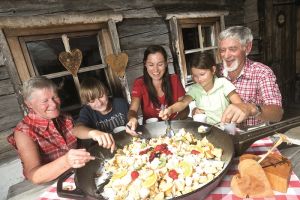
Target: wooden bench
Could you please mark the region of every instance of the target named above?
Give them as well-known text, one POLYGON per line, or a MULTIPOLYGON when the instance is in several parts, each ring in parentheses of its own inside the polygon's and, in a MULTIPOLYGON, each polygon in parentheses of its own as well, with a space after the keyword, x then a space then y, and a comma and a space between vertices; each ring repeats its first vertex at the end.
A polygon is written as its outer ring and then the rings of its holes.
POLYGON ((48 187, 54 183, 54 181, 46 184, 38 185, 33 184, 29 181, 27 180, 25 180, 21 182, 14 185, 10 186, 8 191, 7 200, 11 200, 28 199, 36 199, 44 192, 45 192, 48 187))

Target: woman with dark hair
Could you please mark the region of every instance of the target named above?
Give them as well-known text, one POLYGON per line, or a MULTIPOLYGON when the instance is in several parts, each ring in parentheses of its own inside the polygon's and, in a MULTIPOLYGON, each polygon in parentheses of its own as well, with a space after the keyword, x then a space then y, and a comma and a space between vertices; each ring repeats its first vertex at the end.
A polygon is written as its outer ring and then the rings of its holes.
MULTIPOLYGON (((126 131, 134 135, 134 131, 136 128, 138 123, 137 118, 137 112, 140 106, 143 114, 143 122, 150 118, 158 118, 159 111, 163 108, 171 105, 182 98, 185 93, 185 91, 178 76, 175 74, 169 74, 167 60, 167 54, 165 50, 162 46, 156 45, 151 45, 145 50, 143 62, 144 66, 144 75, 136 79, 133 86, 131 95, 132 99, 128 114, 128 124, 131 128, 131 131, 128 127, 126 131)), ((179 113, 175 113, 169 117, 172 119, 183 119, 187 117, 189 112, 188 108, 183 112, 179 113)))
POLYGON ((194 100, 196 104, 196 107, 193 111, 193 115, 202 113, 206 115, 207 119, 207 123, 214 124, 220 122, 223 113, 227 107, 231 103, 242 103, 242 100, 236 92, 235 86, 229 81, 225 78, 219 78, 216 76, 217 70, 215 61, 212 55, 208 53, 195 53, 192 58, 191 65, 191 72, 194 84, 190 86, 189 90, 181 101, 177 102, 171 106, 160 113, 161 118, 165 120, 175 112, 178 112, 186 108, 194 100))

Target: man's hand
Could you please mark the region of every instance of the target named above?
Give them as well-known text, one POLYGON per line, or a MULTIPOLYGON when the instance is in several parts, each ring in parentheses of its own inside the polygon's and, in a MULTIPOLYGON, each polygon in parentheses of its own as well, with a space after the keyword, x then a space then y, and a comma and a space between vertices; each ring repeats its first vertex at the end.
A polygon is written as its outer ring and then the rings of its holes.
POLYGON ((250 104, 242 103, 238 103, 240 104, 230 104, 223 113, 221 120, 221 122, 226 123, 240 123, 247 119, 250 116, 251 112, 250 104))

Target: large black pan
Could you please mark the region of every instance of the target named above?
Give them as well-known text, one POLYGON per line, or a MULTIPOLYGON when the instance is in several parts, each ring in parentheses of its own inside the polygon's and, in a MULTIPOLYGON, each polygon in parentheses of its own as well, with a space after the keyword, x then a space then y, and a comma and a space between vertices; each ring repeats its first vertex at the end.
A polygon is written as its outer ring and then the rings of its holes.
MULTIPOLYGON (((240 155, 255 141, 275 133, 275 131, 285 131, 296 126, 300 125, 300 117, 299 117, 284 121, 240 135, 232 136, 227 134, 223 131, 213 126, 206 135, 206 136, 211 143, 215 146, 223 149, 223 154, 221 158, 225 163, 223 170, 219 175, 205 185, 194 191, 173 199, 203 199, 218 185, 222 178, 226 173, 235 155, 240 155)), ((85 167, 77 169, 75 172, 75 182, 77 189, 73 191, 67 191, 62 189, 62 183, 69 175, 62 176, 58 181, 57 192, 59 196, 68 198, 101 199, 103 198, 98 193, 94 178, 101 164, 100 160, 97 159, 88 163, 85 167)), ((150 138, 157 137, 165 133, 166 127, 165 122, 157 122, 140 126, 138 131, 143 131, 143 137, 150 138)), ((194 134, 194 136, 200 139, 202 136, 196 131, 200 125, 210 126, 210 125, 187 120, 185 121, 171 121, 171 125, 175 132, 184 127, 188 131, 194 134)), ((123 131, 114 136, 116 142, 118 146, 122 147, 131 141, 131 137, 123 131)), ((91 154, 97 156, 100 152, 107 158, 114 156, 107 150, 96 145, 89 149, 91 154)))

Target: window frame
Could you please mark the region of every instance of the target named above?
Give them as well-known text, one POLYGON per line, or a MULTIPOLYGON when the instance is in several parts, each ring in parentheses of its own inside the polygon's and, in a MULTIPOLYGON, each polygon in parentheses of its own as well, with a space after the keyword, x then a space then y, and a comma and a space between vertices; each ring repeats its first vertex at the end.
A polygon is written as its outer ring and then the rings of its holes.
MULTIPOLYGON (((227 11, 208 11, 206 12, 197 12, 185 13, 167 14, 166 18, 169 22, 170 30, 171 34, 172 48, 175 53, 175 56, 178 62, 178 70, 180 74, 182 83, 184 87, 185 87, 192 83, 188 76, 187 63, 184 55, 197 52, 217 49, 217 37, 220 32, 225 28, 224 16, 230 13, 227 11), (188 50, 184 50, 184 46, 182 30, 183 28, 187 28, 192 26, 195 27, 195 24, 198 24, 199 38, 199 43, 200 48, 188 50), (208 25, 214 27, 215 43, 216 41, 215 46, 207 47, 203 47, 201 44, 201 31, 199 31, 199 27, 203 26, 203 25, 207 26, 208 25)), ((215 56, 218 64, 220 60, 218 55, 216 51, 215 56)))
MULTIPOLYGON (((105 57, 110 54, 113 54, 120 51, 118 43, 119 41, 118 35, 116 31, 116 22, 109 18, 108 20, 100 23, 90 24, 83 24, 55 25, 47 27, 9 28, 4 28, 3 32, 7 41, 15 66, 18 75, 21 82, 22 83, 30 78, 30 77, 38 75, 31 61, 25 42, 31 40, 36 41, 41 39, 61 37, 62 34, 67 34, 68 36, 72 36, 90 34, 97 34, 98 43, 100 56, 102 61, 102 64, 81 68, 79 69, 78 73, 96 70, 100 69, 104 69, 109 88, 113 96, 116 94, 123 94, 122 87, 119 79, 113 72, 111 68, 106 64, 105 57)), ((48 75, 42 75, 46 77, 51 78, 61 77, 72 74, 68 70, 55 73, 48 75)), ((76 88, 79 95, 79 83, 73 77, 76 88)), ((73 110, 72 106, 69 107, 73 110)))

